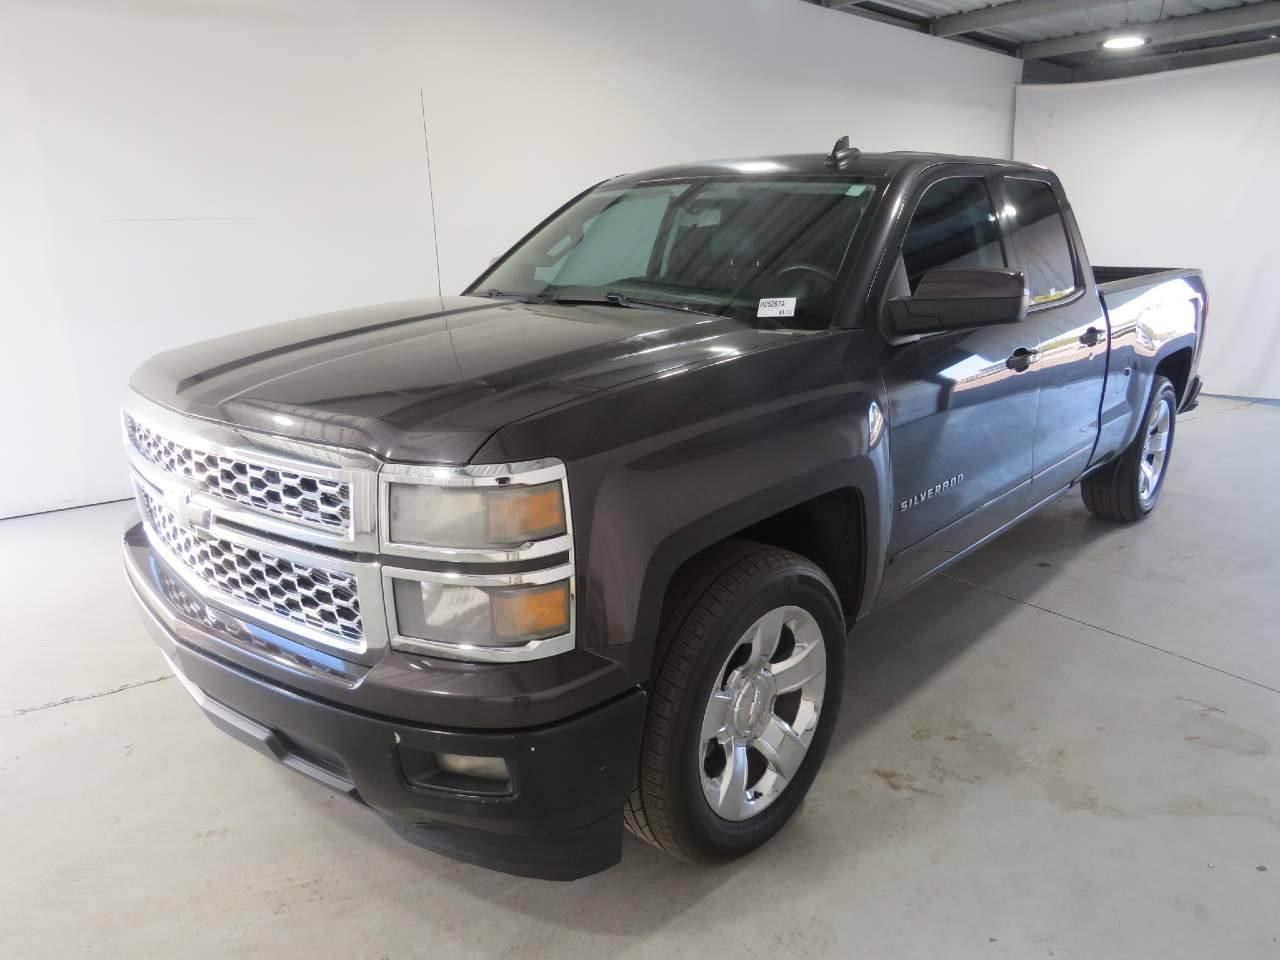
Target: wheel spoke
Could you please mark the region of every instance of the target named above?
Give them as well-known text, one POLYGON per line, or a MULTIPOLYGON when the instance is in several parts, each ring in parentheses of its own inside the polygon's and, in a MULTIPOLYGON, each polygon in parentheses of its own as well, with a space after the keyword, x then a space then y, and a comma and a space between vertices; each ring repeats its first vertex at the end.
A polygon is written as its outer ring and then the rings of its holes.
POLYGON ((1154 486, 1155 482, 1155 471, 1152 465, 1144 459, 1141 463, 1141 478, 1140 491, 1144 496, 1150 493, 1154 486))
POLYGON ((1165 402, 1161 402, 1154 423, 1155 430, 1162 433, 1166 431, 1170 418, 1170 410, 1169 405, 1165 402))
POLYGON ((787 605, 772 609, 758 618, 728 647, 704 706, 696 755, 693 759, 707 808, 723 819, 741 822, 757 816, 775 801, 798 773, 818 724, 827 680, 826 639, 817 619, 803 607, 787 605), (785 656, 781 655, 784 635, 787 639, 785 656), (751 648, 744 662, 742 646, 751 648), (784 706, 777 698, 789 694, 784 706), (754 775, 760 780, 747 787, 754 775))
POLYGON ((711 696, 704 718, 701 734, 701 743, 711 740, 722 741, 727 734, 727 728, 731 711, 732 697, 728 691, 718 690, 711 696))
POLYGON ((782 629, 785 624, 787 616, 784 608, 776 608, 763 616, 754 626, 751 632, 750 642, 752 651, 752 660, 766 663, 777 649, 780 642, 782 629))
POLYGON ((1147 441, 1146 450, 1148 454, 1161 453, 1165 450, 1167 442, 1167 434, 1158 432, 1151 435, 1147 441))
POLYGON ((794 655, 770 668, 776 682, 778 694, 788 693, 802 688, 812 681, 825 675, 825 652, 823 644, 819 642, 796 651, 794 655))
POLYGON ((770 768, 784 781, 789 781, 795 774, 804 758, 807 747, 800 735, 787 723, 777 716, 772 716, 761 736, 751 743, 765 758, 770 768))
POLYGON ((717 812, 724 818, 734 820, 742 818, 746 798, 745 794, 748 771, 747 749, 745 744, 738 743, 726 752, 726 767, 719 779, 715 807, 717 812))

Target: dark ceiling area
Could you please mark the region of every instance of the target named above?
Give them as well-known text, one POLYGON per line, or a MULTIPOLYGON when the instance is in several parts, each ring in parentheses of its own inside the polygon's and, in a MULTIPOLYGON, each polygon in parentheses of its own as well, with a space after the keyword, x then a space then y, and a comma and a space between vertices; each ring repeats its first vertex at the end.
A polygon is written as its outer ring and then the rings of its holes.
POLYGON ((1280 0, 1017 0, 997 0, 985 4, 960 0, 808 0, 833 10, 995 50, 1024 60, 1024 82, 1080 82, 1143 74, 1280 53, 1280 0))

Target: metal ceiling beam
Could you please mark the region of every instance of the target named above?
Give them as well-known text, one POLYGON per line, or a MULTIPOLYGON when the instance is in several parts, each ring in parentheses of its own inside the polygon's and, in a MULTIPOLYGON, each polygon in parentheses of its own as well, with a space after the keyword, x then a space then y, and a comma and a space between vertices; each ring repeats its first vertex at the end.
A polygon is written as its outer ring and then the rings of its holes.
POLYGON ((1041 17, 1051 16, 1103 6, 1116 5, 1123 0, 1014 0, 1009 2, 961 13, 940 17, 930 22, 929 29, 932 34, 944 37, 1001 26, 1041 17))
MULTIPOLYGON (((931 21, 924 17, 914 17, 904 11, 898 11, 899 15, 886 3, 857 0, 812 0, 816 5, 918 32, 927 33, 931 21)), ((1013 57, 1016 44, 998 38, 974 35, 953 37, 954 41, 1013 57)))
POLYGON ((870 9, 860 6, 857 0, 850 0, 850 2, 840 2, 834 0, 829 5, 830 9, 903 28, 918 32, 924 31, 924 24, 904 17, 898 17, 880 10, 870 9))
POLYGON ((1071 72, 1071 82, 1082 82, 1120 78, 1226 62, 1270 54, 1280 53, 1280 39, 1265 39, 1261 40, 1189 51, 1148 56, 1132 57, 1116 61, 1102 62, 1081 67, 1071 72))
POLYGON ((1053 84, 1074 82, 1074 74, 1072 69, 1044 60, 1022 61, 1021 84, 1053 84))
POLYGON ((1280 24, 1280 0, 1266 0, 1240 7, 1146 23, 1131 23, 1115 28, 1070 36, 1030 42, 1021 46, 1019 52, 1024 60, 1042 59, 1094 50, 1107 38, 1121 32, 1142 34, 1153 44, 1161 44, 1226 35, 1280 24))

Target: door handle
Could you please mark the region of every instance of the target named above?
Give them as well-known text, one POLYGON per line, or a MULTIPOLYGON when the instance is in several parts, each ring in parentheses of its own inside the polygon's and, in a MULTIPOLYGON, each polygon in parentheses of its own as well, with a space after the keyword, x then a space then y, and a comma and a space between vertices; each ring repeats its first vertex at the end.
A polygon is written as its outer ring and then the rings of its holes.
POLYGON ((1093 347, 1098 344, 1102 336, 1101 331, 1091 325, 1079 339, 1080 343, 1088 347, 1093 347))
POLYGON ((1013 353, 1005 362, 1006 367, 1016 372, 1024 372, 1038 356, 1037 350, 1020 347, 1013 351, 1013 353))

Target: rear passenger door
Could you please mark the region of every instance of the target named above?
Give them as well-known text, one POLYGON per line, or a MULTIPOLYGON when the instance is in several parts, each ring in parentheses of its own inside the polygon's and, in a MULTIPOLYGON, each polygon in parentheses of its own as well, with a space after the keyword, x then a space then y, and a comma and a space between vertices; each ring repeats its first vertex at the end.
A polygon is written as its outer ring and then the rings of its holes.
POLYGON ((1033 449, 1032 503, 1041 500, 1077 479, 1090 459, 1098 433, 1101 402, 1106 373, 1108 342, 1108 324, 1095 290, 1084 279, 1084 265, 1070 234, 1061 194, 1050 178, 1038 179, 1031 172, 1003 177, 1005 212, 1013 224, 1012 249, 1018 267, 1023 270, 1032 303, 1028 320, 1035 327, 1041 380, 1033 449))

